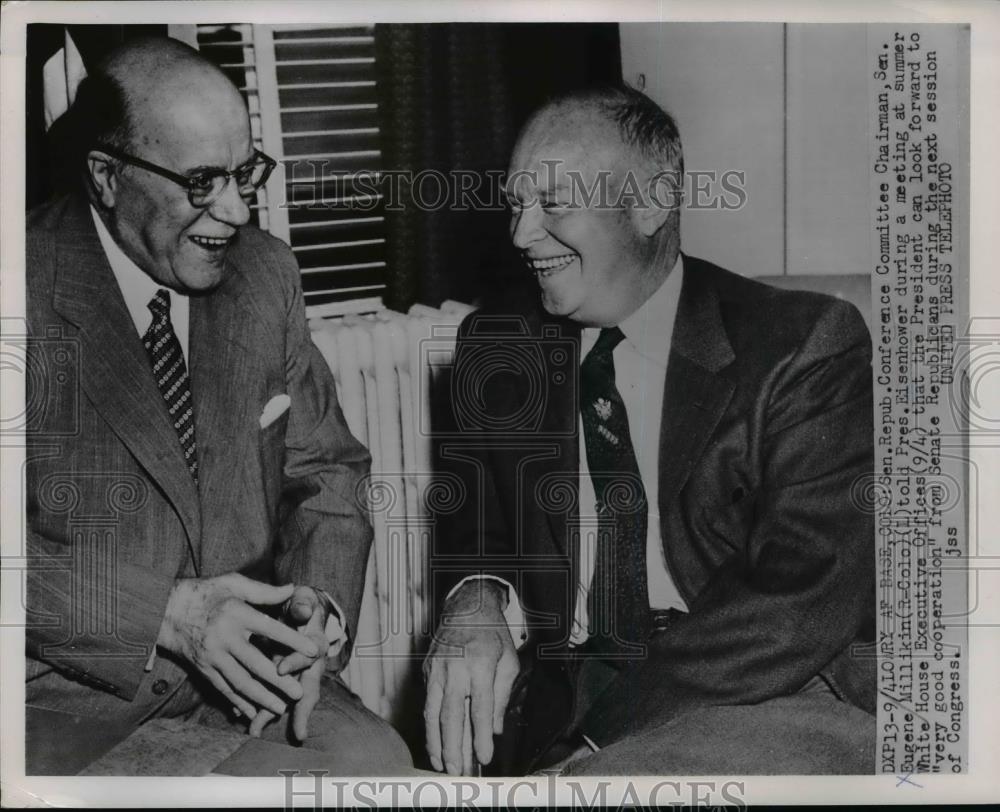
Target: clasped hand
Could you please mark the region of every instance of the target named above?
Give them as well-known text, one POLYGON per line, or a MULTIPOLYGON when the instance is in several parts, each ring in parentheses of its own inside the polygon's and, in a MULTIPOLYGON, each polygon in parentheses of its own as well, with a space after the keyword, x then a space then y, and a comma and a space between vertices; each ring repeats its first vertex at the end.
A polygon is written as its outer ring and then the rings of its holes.
POLYGON ((472 775, 473 752, 480 763, 488 764, 493 758, 493 735, 502 733, 504 715, 519 668, 518 658, 503 612, 502 588, 490 581, 478 580, 466 583, 450 598, 424 664, 427 695, 424 714, 427 750, 433 767, 453 775, 472 775))
POLYGON ((329 644, 326 632, 327 611, 311 587, 290 585, 271 586, 234 573, 212 578, 179 580, 171 592, 157 644, 191 662, 251 723, 250 733, 257 736, 266 724, 285 711, 286 701, 268 687, 272 686, 294 703, 293 731, 300 740, 307 736, 307 720, 319 697, 320 681, 329 644), (287 654, 268 657, 249 640, 253 634, 289 649, 287 654), (283 605, 287 624, 266 615, 253 606, 283 605))

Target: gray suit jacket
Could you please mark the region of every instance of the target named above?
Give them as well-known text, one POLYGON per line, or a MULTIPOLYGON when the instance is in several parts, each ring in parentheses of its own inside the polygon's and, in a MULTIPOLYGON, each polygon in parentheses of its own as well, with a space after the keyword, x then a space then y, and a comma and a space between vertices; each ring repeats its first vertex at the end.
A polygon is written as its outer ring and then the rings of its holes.
MULTIPOLYGON (((30 213, 27 238, 28 404, 27 497, 27 703, 133 725, 154 714, 189 681, 185 667, 161 655, 150 673, 145 671, 174 579, 239 571, 264 582, 309 584, 326 589, 345 612, 348 629, 356 627, 371 532, 359 487, 369 468, 369 455, 347 430, 330 372, 309 338, 296 263, 288 247, 250 226, 241 228, 221 287, 191 300, 189 364, 200 469, 199 486, 191 479, 143 347, 100 244, 85 201, 67 197, 30 213), (262 430, 258 422, 266 402, 284 392, 292 402, 283 416, 262 430)), ((188 683, 185 692, 193 702, 200 696, 188 683)))

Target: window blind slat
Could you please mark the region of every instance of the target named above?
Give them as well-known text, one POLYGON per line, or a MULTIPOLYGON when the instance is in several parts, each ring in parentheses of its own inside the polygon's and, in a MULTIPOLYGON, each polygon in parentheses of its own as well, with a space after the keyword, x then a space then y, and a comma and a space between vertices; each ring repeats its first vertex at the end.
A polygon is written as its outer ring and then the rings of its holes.
POLYGON ((373 30, 372 26, 328 26, 324 27, 308 24, 284 24, 272 26, 275 42, 299 39, 337 37, 371 37, 373 30))
POLYGON ((365 285, 384 284, 384 265, 380 267, 370 265, 366 263, 350 263, 333 269, 319 272, 305 271, 303 278, 304 282, 308 282, 310 291, 334 289, 338 287, 356 287, 365 285))
POLYGON ((379 185, 382 173, 376 170, 341 171, 336 167, 331 168, 325 160, 289 162, 293 164, 285 169, 292 170, 291 175, 286 177, 286 184, 289 188, 302 185, 317 186, 324 190, 335 189, 339 194, 348 193, 369 193, 379 185))
MULTIPOLYGON (((335 206, 327 202, 309 206, 305 205, 289 208, 289 222, 292 229, 296 228, 301 225, 309 225, 320 222, 334 226, 340 221, 351 221, 360 218, 379 217, 383 215, 382 204, 378 202, 365 201, 363 206, 352 207, 347 205, 335 206)), ((304 239, 306 231, 297 238, 304 239)))
POLYGON ((357 104, 331 105, 322 105, 301 107, 297 108, 291 107, 285 107, 281 110, 283 115, 303 113, 334 112, 376 111, 378 107, 377 103, 361 103, 357 104))
POLYGON ((276 73, 279 86, 308 84, 313 85, 317 83, 355 81, 369 81, 374 82, 374 63, 368 61, 330 64, 304 64, 276 65, 276 73))
POLYGON ((336 223, 312 224, 304 230, 294 233, 292 238, 296 245, 297 250, 304 250, 314 246, 334 243, 372 241, 384 241, 384 221, 380 218, 373 218, 373 223, 359 223, 355 220, 346 220, 336 223))
POLYGON ((282 108, 287 109, 316 105, 326 105, 360 103, 371 103, 375 101, 375 82, 338 82, 297 85, 285 85, 279 89, 282 108))
POLYGON ((332 221, 324 220, 310 221, 292 224, 292 228, 300 228, 304 229, 346 227, 356 229, 364 225, 371 225, 374 227, 378 224, 384 223, 384 217, 380 216, 374 216, 372 217, 346 218, 339 221, 332 221))
POLYGON ((290 198, 283 204, 289 207, 290 219, 295 208, 301 207, 306 211, 313 211, 318 204, 333 209, 339 208, 344 211, 358 212, 362 211, 366 212, 375 210, 381 203, 383 196, 380 192, 374 194, 366 194, 339 196, 322 195, 307 200, 290 198))
POLYGON ((385 247, 383 243, 378 244, 353 246, 347 247, 323 247, 313 251, 310 246, 299 246, 293 247, 296 257, 303 269, 327 266, 355 265, 361 263, 385 262, 385 247))
POLYGON ((288 158, 284 161, 287 173, 294 173, 300 178, 307 172, 318 171, 318 176, 331 174, 336 171, 347 171, 354 172, 369 171, 376 165, 381 162, 381 153, 373 150, 357 151, 302 154, 288 158), (305 168, 306 163, 317 165, 319 169, 305 168), (296 161, 302 161, 302 168, 296 168, 296 161))
POLYGON ((293 132, 285 132, 285 139, 330 136, 346 137, 353 136, 378 135, 379 131, 377 127, 373 128, 334 128, 322 130, 308 130, 293 132))
POLYGON ((329 272, 337 272, 349 270, 374 269, 386 267, 386 263, 382 261, 373 261, 375 262, 360 263, 335 266, 325 266, 310 268, 303 273, 314 274, 329 272))
POLYGON ((377 108, 373 104, 370 109, 329 109, 293 111, 283 110, 281 116, 282 130, 287 136, 296 135, 303 132, 316 131, 323 129, 345 130, 352 129, 378 129, 377 108))
MULTIPOLYGON (((381 296, 370 296, 363 298, 358 298, 345 302, 336 301, 320 304, 307 305, 306 311, 308 319, 330 319, 344 316, 350 314, 360 314, 373 313, 383 309, 381 296)), ((382 288, 378 287, 376 292, 381 292, 382 288)))
POLYGON ((382 291, 386 288, 384 284, 374 284, 345 287, 336 286, 329 288, 323 288, 310 292, 307 296, 307 303, 313 303, 319 301, 340 301, 362 292, 370 293, 378 291, 382 291))
POLYGON ((350 240, 341 240, 330 243, 304 244, 296 245, 293 250, 300 252, 312 250, 327 249, 344 249, 367 246, 380 245, 385 243, 384 238, 374 238, 372 239, 350 240))
POLYGON ((374 57, 360 56, 345 56, 316 58, 300 57, 296 55, 279 52, 276 56, 276 66, 343 66, 366 65, 374 65, 375 61, 374 57))
POLYGON ((281 32, 276 32, 275 40, 276 46, 284 49, 319 44, 337 47, 365 46, 370 47, 374 45, 374 37, 370 35, 355 35, 305 36, 292 38, 276 36, 281 32))
POLYGON ((333 301, 342 301, 356 297, 360 294, 370 295, 373 293, 384 291, 386 286, 379 284, 377 285, 370 285, 354 286, 345 288, 341 287, 336 287, 314 291, 306 296, 307 305, 333 301))
MULTIPOLYGON (((286 160, 301 156, 335 159, 342 156, 349 159, 362 156, 379 157, 379 134, 377 130, 347 131, 330 131, 325 133, 297 134, 286 134, 284 140, 286 160)), ((371 164, 366 168, 374 168, 371 164)))

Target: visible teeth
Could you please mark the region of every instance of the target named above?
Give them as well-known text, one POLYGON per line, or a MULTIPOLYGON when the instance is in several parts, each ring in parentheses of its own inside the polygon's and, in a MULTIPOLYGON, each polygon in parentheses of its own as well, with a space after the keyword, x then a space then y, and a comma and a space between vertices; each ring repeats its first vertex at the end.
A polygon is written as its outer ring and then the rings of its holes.
POLYGON ((535 271, 548 272, 561 268, 572 262, 575 258, 575 254, 568 254, 559 256, 540 259, 535 259, 529 260, 529 264, 535 271))
POLYGON ((223 247, 228 244, 229 240, 228 238, 214 238, 197 235, 193 235, 191 238, 195 243, 208 248, 218 248, 223 247))

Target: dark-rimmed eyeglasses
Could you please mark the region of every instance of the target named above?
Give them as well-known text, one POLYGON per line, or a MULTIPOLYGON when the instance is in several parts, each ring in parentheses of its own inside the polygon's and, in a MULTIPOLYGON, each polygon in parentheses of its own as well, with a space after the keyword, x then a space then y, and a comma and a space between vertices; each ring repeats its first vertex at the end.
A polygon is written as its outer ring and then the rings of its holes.
POLYGON ((188 175, 182 175, 127 153, 107 144, 97 144, 96 148, 123 162, 154 173, 175 183, 186 190, 190 204, 198 208, 208 207, 223 194, 231 177, 235 180, 239 194, 243 197, 252 196, 264 185, 277 164, 275 160, 258 150, 254 150, 254 158, 231 171, 215 168, 199 170, 188 175))

